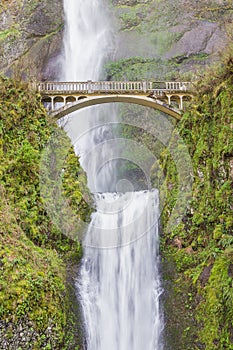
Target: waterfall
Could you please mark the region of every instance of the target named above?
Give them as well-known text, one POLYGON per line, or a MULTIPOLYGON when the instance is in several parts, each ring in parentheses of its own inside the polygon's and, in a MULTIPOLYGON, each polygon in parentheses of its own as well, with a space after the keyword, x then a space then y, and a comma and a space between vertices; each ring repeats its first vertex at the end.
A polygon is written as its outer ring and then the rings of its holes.
MULTIPOLYGON (((71 81, 85 81, 90 80, 97 81, 101 79, 102 68, 105 61, 113 54, 114 48, 114 38, 112 30, 112 21, 110 13, 105 0, 64 0, 65 24, 66 22, 64 41, 64 53, 63 72, 60 80, 71 81)), ((76 112, 77 118, 70 119, 66 129, 74 144, 77 152, 81 157, 81 164, 88 174, 88 185, 92 192, 94 192, 113 189, 113 184, 115 168, 112 162, 108 162, 103 164, 99 163, 100 158, 106 159, 106 152, 108 152, 108 159, 113 158, 113 150, 107 147, 106 140, 106 135, 111 139, 112 132, 109 122, 116 122, 116 112, 113 106, 103 106, 99 107, 93 107, 84 111, 76 112), (97 149, 96 145, 103 145, 97 149), (97 157, 96 152, 101 156, 97 157), (107 177, 106 173, 110 174, 107 177)))
POLYGON ((65 50, 65 67, 63 76, 68 82, 78 78, 79 81, 94 80, 99 80, 104 60, 110 55, 113 48, 111 25, 110 21, 111 21, 105 1, 101 0, 64 0, 64 9, 66 26, 65 31, 65 38, 64 42, 65 50))
MULTIPOLYGON (((158 229, 159 207, 159 197, 158 190, 120 193, 116 192, 120 187, 116 177, 117 167, 114 159, 119 156, 117 146, 112 147, 110 141, 114 137, 109 123, 118 120, 114 107, 103 107, 96 107, 79 112, 72 116, 66 126, 67 131, 75 145, 77 153, 81 154, 81 163, 87 173, 89 189, 95 193, 96 212, 92 215, 92 219, 84 241, 84 253, 77 281, 77 294, 83 310, 83 316, 86 333, 86 350, 162 350, 161 336, 162 326, 159 299, 161 288, 159 276, 159 257, 158 248, 159 242, 158 229)), ((64 41, 65 45, 64 64, 65 69, 61 78, 68 81, 83 80, 97 80, 101 78, 103 63, 114 53, 114 43, 112 29, 112 20, 105 0, 64 0, 64 7, 66 24, 64 41)))
POLYGON ((86 239, 87 243, 80 273, 80 279, 78 286, 84 312, 84 316, 87 335, 87 350, 93 350, 140 350, 144 349, 151 350, 161 350, 162 346, 160 342, 161 325, 159 307, 159 297, 161 290, 158 274, 158 212, 158 191, 143 191, 139 192, 120 194, 108 193, 95 196, 98 210, 93 216, 86 239), (110 246, 116 246, 110 250, 110 246))

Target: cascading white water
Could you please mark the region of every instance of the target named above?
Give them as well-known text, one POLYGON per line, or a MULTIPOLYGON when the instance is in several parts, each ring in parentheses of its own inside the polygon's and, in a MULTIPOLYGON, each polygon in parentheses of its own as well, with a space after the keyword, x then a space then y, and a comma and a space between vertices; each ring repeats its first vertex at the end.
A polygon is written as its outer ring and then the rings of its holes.
POLYGON ((113 49, 113 40, 109 14, 106 8, 106 2, 102 0, 64 0, 64 5, 65 19, 66 23, 64 44, 65 46, 65 67, 63 75, 63 78, 69 81, 76 79, 80 81, 92 80, 94 81, 99 79, 104 61, 111 53, 113 49))
MULTIPOLYGON (((114 38, 112 30, 112 20, 105 0, 64 0, 64 7, 66 27, 65 30, 64 45, 65 51, 63 64, 64 68, 61 80, 70 81, 85 81, 89 80, 96 81, 100 80, 103 64, 112 54, 114 50, 114 38)), ((107 134, 111 134, 110 121, 115 121, 116 115, 115 110, 113 106, 93 107, 84 111, 76 112, 77 117, 70 120, 66 128, 75 146, 77 153, 81 155, 81 164, 88 174, 88 185, 92 192, 102 191, 105 189, 112 190, 112 184, 114 177, 114 168, 110 161, 105 166, 105 172, 112 175, 107 176, 100 170, 98 160, 95 156, 96 150, 96 145, 105 143, 107 134), (103 178, 106 180, 103 188, 103 178)), ((99 147, 98 151, 104 159, 104 153, 107 147, 99 147)), ((113 156, 111 149, 108 149, 109 157, 113 156)))
POLYGON ((93 216, 86 239, 88 245, 85 250, 78 286, 81 297, 87 334, 87 350, 95 350, 140 350, 144 349, 151 350, 161 350, 162 346, 160 341, 161 325, 159 306, 159 298, 161 290, 158 269, 158 215, 159 211, 158 204, 158 191, 144 191, 121 194, 108 193, 96 195, 96 201, 98 210, 93 216), (116 246, 110 250, 109 246, 116 246), (92 248, 92 246, 101 248, 92 248))
MULTIPOLYGON (((84 243, 84 254, 77 283, 77 289, 83 311, 84 322, 86 331, 86 350, 162 350, 161 337, 162 323, 159 310, 159 296, 161 291, 158 268, 159 257, 158 252, 158 218, 159 214, 158 201, 158 191, 149 191, 118 193, 104 193, 95 195, 96 211, 93 215, 84 243)), ((65 70, 61 80, 100 80, 103 63, 113 50, 112 31, 106 0, 64 0, 64 6, 66 22, 65 39, 65 55, 64 62, 65 70)), ((81 162, 87 172, 89 188, 94 192, 103 192, 112 191, 111 184, 116 189, 114 172, 116 168, 110 165, 117 148, 111 149, 111 143, 107 143, 107 147, 102 147, 103 142, 112 138, 108 123, 116 120, 115 114, 105 110, 104 115, 95 107, 80 113, 69 121, 67 131, 75 142, 77 129, 86 136, 79 138, 76 149, 81 153, 81 162), (100 172, 97 168, 104 158, 104 166, 100 172), (101 126, 104 121, 107 125, 101 126)))

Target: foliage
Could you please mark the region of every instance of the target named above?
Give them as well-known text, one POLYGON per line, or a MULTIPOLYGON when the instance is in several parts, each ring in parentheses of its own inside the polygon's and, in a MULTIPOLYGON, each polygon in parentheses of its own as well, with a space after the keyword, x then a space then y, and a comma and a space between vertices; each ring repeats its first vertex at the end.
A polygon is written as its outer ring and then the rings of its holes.
POLYGON ((164 258, 173 259, 176 267, 176 274, 172 278, 177 285, 188 285, 192 292, 192 314, 188 328, 182 330, 183 336, 182 347, 186 348, 188 339, 193 338, 193 349, 233 349, 233 303, 233 283, 231 269, 233 262, 233 226, 232 215, 233 201, 232 197, 233 181, 233 144, 232 129, 233 103, 232 99, 233 87, 233 62, 231 53, 218 68, 214 67, 207 72, 205 77, 196 82, 196 95, 193 102, 177 127, 181 136, 187 145, 193 162, 194 178, 191 201, 187 206, 186 213, 180 224, 166 232, 166 225, 172 208, 176 199, 176 168, 169 161, 169 154, 165 151, 161 156, 162 166, 166 175, 165 183, 168 190, 166 194, 166 203, 162 216, 165 232, 162 242, 162 247, 164 258))
MULTIPOLYGON (((0 188, 1 192, 0 257, 1 278, 0 283, 0 315, 2 320, 16 323, 25 317, 33 322, 36 331, 42 336, 49 326, 52 330, 52 348, 64 348, 66 342, 69 349, 75 341, 66 339, 68 333, 71 338, 69 326, 74 316, 69 308, 69 294, 66 287, 66 264, 73 265, 72 259, 78 260, 82 253, 80 243, 70 239, 61 232, 59 226, 55 226, 44 207, 40 194, 40 186, 41 156, 48 143, 55 139, 59 130, 55 123, 48 118, 46 112, 40 102, 40 96, 28 88, 26 84, 0 77, 0 102, 1 106, 0 127, 1 140, 0 145, 0 188)), ((89 220, 91 210, 82 195, 83 190, 88 197, 86 186, 86 179, 72 148, 68 145, 68 150, 64 160, 63 171, 60 175, 63 195, 72 210, 77 221, 89 220)), ((40 349, 42 340, 38 339, 33 348, 40 349)), ((59 145, 57 141, 57 148, 53 153, 59 156, 59 145)), ((77 332, 74 326, 71 333, 77 332)))
POLYGON ((119 60, 115 62, 106 63, 105 68, 106 75, 109 80, 127 80, 131 81, 138 80, 152 80, 157 81, 165 79, 174 80, 179 74, 179 69, 178 65, 174 62, 170 61, 163 61, 159 58, 151 58, 137 57, 138 56, 119 60))

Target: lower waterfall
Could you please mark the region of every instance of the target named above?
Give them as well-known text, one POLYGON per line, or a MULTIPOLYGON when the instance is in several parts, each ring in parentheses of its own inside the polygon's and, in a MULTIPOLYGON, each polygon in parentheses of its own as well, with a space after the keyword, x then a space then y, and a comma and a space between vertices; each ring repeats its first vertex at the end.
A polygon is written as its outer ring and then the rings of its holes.
POLYGON ((85 241, 85 249, 77 285, 83 311, 86 334, 86 350, 162 350, 161 338, 162 324, 160 310, 159 297, 161 293, 161 287, 158 268, 159 264, 159 238, 158 231, 159 207, 158 190, 131 192, 122 194, 116 193, 95 194, 97 210, 93 215, 85 241))

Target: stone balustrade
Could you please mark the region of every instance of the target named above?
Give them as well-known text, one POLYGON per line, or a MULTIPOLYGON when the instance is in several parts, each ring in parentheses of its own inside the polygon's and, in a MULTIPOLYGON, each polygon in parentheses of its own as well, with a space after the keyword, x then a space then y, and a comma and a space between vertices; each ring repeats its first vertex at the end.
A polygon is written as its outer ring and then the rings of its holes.
POLYGON ((131 81, 127 82, 117 81, 100 81, 98 82, 86 81, 84 82, 41 82, 34 85, 35 89, 41 93, 50 94, 71 94, 79 92, 80 93, 85 93, 89 94, 94 93, 105 93, 103 92, 112 93, 120 92, 139 93, 155 93, 159 95, 164 92, 169 92, 178 91, 183 92, 190 91, 191 87, 191 82, 162 82, 140 81, 131 81))

